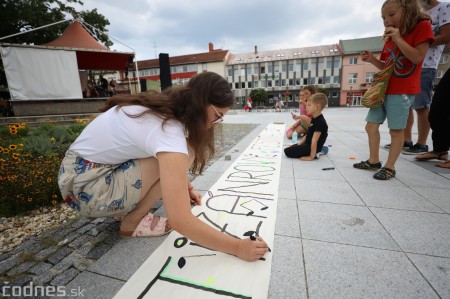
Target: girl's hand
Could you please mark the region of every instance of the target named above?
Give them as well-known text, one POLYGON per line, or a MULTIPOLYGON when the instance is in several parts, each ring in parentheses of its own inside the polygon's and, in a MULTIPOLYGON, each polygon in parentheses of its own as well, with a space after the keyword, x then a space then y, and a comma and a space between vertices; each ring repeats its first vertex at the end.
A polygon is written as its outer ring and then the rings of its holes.
POLYGON ((191 204, 196 205, 201 205, 201 194, 193 188, 192 188, 189 192, 191 204))
POLYGON ((243 239, 239 240, 236 256, 244 260, 249 261, 254 261, 258 260, 265 255, 269 248, 265 241, 260 237, 256 237, 256 240, 247 239, 243 239))
POLYGON ((361 55, 361 57, 362 61, 366 62, 370 62, 371 61, 373 57, 373 53, 371 51, 365 50, 363 51, 362 51, 360 55, 361 55))
POLYGON ((392 39, 393 42, 397 43, 398 40, 402 38, 399 29, 391 26, 387 27, 386 28, 383 37, 384 40, 386 41, 390 39, 392 39))

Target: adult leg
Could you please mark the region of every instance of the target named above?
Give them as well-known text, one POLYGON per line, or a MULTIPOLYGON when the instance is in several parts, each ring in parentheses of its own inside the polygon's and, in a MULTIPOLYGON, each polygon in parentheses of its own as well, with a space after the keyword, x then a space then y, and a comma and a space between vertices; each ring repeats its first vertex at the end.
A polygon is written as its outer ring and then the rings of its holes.
POLYGON ((404 141, 407 142, 411 141, 412 143, 412 130, 414 122, 414 113, 413 109, 410 109, 405 130, 404 131, 404 141))
POLYGON ((419 144, 426 145, 430 129, 430 124, 428 120, 429 110, 431 110, 427 107, 424 108, 416 110, 417 114, 418 134, 418 138, 417 143, 419 144))

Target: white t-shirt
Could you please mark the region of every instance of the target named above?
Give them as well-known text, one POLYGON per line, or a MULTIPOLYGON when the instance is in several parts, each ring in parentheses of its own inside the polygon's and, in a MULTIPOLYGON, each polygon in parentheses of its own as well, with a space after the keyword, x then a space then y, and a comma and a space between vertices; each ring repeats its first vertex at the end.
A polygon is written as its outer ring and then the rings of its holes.
POLYGON ((178 152, 188 155, 187 143, 184 131, 184 126, 178 121, 169 121, 162 127, 162 119, 153 114, 144 114, 143 116, 135 118, 127 116, 124 111, 130 115, 138 114, 148 108, 137 105, 132 106, 126 106, 119 109, 114 107, 96 117, 82 132, 69 149, 75 152, 84 159, 94 162, 105 164, 119 164, 127 161, 131 159, 138 159, 150 157, 156 157, 157 152, 178 152))
MULTIPOLYGON (((428 11, 428 13, 432 19, 432 26, 435 37, 439 33, 440 27, 446 24, 450 23, 450 2, 440 2, 438 5, 428 11)), ((437 69, 441 55, 445 46, 446 45, 441 45, 434 47, 430 47, 427 52, 423 64, 423 68, 432 68, 437 69)))

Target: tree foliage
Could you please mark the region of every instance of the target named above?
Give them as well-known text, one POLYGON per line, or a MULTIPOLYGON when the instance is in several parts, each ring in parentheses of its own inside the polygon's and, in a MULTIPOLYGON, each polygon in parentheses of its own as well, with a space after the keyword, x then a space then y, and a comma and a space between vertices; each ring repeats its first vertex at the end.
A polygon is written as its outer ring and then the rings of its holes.
MULTIPOLYGON (((0 38, 37 28, 43 26, 52 24, 69 18, 71 13, 99 30, 89 29, 99 40, 109 47, 113 44, 104 33, 108 33, 107 26, 111 24, 104 16, 98 13, 96 9, 89 11, 82 11, 75 13, 74 4, 83 5, 82 0, 0 0, 0 38)), ((39 45, 47 43, 55 39, 62 34, 69 24, 69 22, 64 22, 59 24, 0 40, 0 43, 29 44, 34 45, 39 45)), ((0 85, 6 85, 6 80, 2 64, 0 64, 0 85)))
MULTIPOLYGON (((258 107, 260 105, 265 105, 265 103, 268 99, 268 95, 266 91, 264 89, 260 88, 258 89, 253 89, 250 94, 251 99, 252 97, 253 103, 258 103, 258 107)), ((256 105, 253 105, 253 107, 256 107, 256 105)))

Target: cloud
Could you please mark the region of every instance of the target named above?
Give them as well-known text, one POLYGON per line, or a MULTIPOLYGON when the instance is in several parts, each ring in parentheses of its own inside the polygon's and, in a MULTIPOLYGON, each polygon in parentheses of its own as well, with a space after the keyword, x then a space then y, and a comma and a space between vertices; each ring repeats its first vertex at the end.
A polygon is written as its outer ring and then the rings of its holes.
MULTIPOLYGON (((248 0, 244 1, 230 0, 211 0, 207 1, 193 0, 158 0, 134 1, 112 0, 107 1, 91 0, 84 3, 82 10, 97 8, 99 13, 104 15, 110 21, 109 34, 126 45, 136 50, 138 59, 151 59, 157 57, 157 53, 167 53, 171 56, 183 55, 208 51, 208 42, 214 43, 215 47, 229 50, 234 53, 251 52, 256 44, 260 50, 271 50, 339 43, 339 39, 348 39, 372 36, 381 34, 383 28, 380 12, 380 0, 351 1, 327 0, 281 0, 277 1, 261 0, 248 0)), ((112 48, 121 51, 130 50, 116 42, 112 48)))

